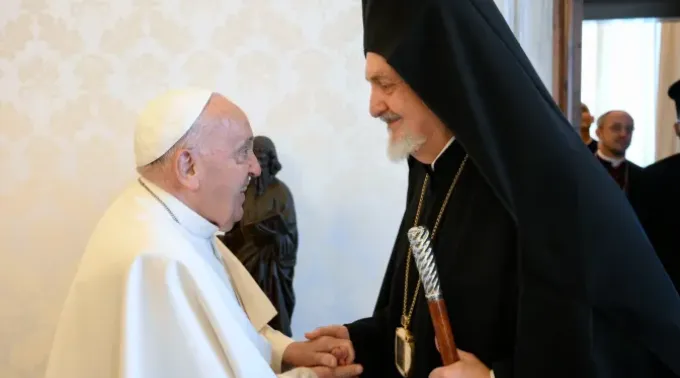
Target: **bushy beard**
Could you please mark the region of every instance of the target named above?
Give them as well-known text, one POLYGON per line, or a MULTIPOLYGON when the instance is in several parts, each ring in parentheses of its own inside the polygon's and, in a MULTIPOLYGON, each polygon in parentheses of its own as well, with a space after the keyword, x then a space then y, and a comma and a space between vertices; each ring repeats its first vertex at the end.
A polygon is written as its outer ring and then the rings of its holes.
POLYGON ((392 131, 388 129, 390 137, 387 150, 388 158, 394 162, 398 162, 408 158, 408 156, 416 152, 425 142, 425 138, 421 136, 417 136, 412 133, 408 132, 394 140, 392 135, 392 131))

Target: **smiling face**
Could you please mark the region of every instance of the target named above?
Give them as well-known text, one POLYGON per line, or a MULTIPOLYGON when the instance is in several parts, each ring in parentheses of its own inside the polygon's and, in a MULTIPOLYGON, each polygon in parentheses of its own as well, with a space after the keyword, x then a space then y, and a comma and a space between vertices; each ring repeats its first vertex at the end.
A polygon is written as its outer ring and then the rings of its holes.
POLYGON ((446 128, 441 121, 423 102, 413 90, 388 63, 382 56, 369 52, 366 57, 366 78, 371 85, 370 98, 370 113, 374 118, 379 118, 386 123, 390 134, 388 149, 388 155, 393 160, 400 160, 406 158, 410 154, 423 163, 430 163, 439 153, 447 140, 442 143, 437 136, 446 128))
POLYGON ((200 129, 188 148, 181 149, 176 153, 173 165, 176 169, 176 177, 186 198, 196 212, 219 227, 223 231, 228 231, 243 217, 243 203, 245 199, 245 192, 251 177, 260 175, 261 170, 252 148, 253 134, 247 118, 241 110, 222 96, 215 95, 209 102, 200 117, 197 125, 200 129))
POLYGON ((200 196, 204 205, 204 211, 222 230, 227 231, 243 217, 243 205, 245 198, 245 192, 252 176, 259 177, 261 170, 252 150, 253 137, 251 128, 244 116, 242 119, 231 119, 226 127, 219 128, 213 132, 208 143, 222 144, 223 147, 216 146, 211 152, 203 155, 199 164, 204 165, 200 179, 201 185, 200 196))

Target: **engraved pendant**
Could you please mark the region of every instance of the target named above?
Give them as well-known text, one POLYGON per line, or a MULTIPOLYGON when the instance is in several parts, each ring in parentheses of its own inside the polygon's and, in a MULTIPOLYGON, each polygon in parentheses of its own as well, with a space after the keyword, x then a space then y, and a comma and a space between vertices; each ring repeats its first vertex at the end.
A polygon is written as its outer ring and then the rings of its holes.
POLYGON ((397 327, 395 335, 395 361, 396 367, 402 377, 409 377, 411 371, 414 349, 414 341, 411 333, 403 327, 397 327))

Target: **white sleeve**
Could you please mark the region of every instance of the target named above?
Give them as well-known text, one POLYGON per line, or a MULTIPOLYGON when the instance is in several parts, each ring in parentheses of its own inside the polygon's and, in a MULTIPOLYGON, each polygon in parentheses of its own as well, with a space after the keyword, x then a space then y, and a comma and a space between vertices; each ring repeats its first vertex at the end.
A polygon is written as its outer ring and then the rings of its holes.
POLYGON ((271 362, 270 366, 275 373, 280 373, 283 371, 282 364, 283 356, 284 352, 289 345, 295 341, 282 333, 272 328, 268 325, 264 325, 266 326, 261 330, 260 334, 268 340, 271 346, 272 352, 271 362))
POLYGON ((126 281, 122 319, 121 350, 121 365, 119 378, 145 378, 152 377, 175 378, 220 378, 275 377, 274 373, 260 354, 251 351, 240 337, 235 321, 228 342, 219 339, 206 313, 206 298, 202 297, 189 271, 180 263, 159 255, 145 255, 137 258, 131 268, 126 281))

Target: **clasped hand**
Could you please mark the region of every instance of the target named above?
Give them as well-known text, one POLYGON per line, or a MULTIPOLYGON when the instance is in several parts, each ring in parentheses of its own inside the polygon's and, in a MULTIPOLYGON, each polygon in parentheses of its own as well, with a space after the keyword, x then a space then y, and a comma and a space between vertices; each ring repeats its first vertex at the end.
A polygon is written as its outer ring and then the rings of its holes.
MULTIPOLYGON (((493 377, 490 370, 473 354, 458 349, 457 351, 460 358, 458 362, 433 370, 429 376, 429 378, 488 378, 493 377)), ((439 351, 439 346, 435 338, 435 344, 438 351, 439 351)))
POLYGON ((339 337, 334 334, 325 333, 316 330, 311 333, 305 334, 309 340, 302 342, 295 342, 289 345, 284 352, 283 357, 283 363, 297 367, 308 367, 315 371, 318 378, 346 378, 358 376, 362 371, 362 367, 357 364, 353 364, 354 358, 354 349, 348 335, 345 337, 339 337))

